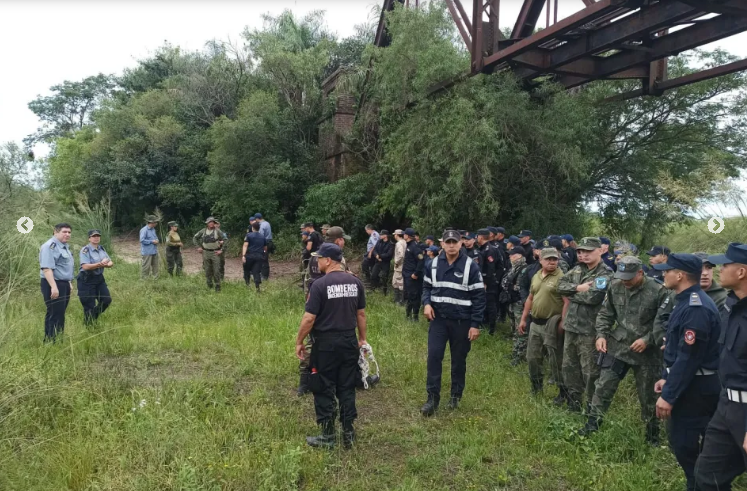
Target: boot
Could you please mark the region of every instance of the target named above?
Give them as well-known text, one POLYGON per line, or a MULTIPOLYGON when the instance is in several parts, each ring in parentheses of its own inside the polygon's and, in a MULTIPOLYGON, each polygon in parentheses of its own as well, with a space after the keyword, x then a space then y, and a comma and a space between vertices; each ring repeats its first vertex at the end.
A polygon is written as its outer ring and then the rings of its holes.
POLYGON ((490 336, 494 336, 496 331, 496 327, 495 325, 491 325, 489 328, 488 333, 490 336))
POLYGON ((344 449, 351 449, 355 442, 356 436, 352 421, 342 423, 343 433, 342 437, 344 449))
POLYGON ((439 396, 435 394, 429 393, 428 398, 425 404, 421 408, 421 414, 426 417, 433 416, 438 408, 439 402, 439 396))
POLYGON ((388 289, 385 285, 385 287, 383 287, 382 291, 384 296, 386 297, 388 293, 388 289))
POLYGON ((540 377, 540 379, 535 379, 531 380, 531 390, 532 396, 536 396, 542 394, 543 390, 543 381, 540 377))
POLYGON ((399 305, 403 306, 405 305, 404 292, 403 290, 397 290, 399 293, 399 305))
POLYGON ((660 428, 659 421, 655 418, 648 421, 646 428, 646 442, 652 446, 656 447, 660 447, 660 428))
POLYGON ((307 444, 313 447, 330 448, 334 448, 336 444, 335 424, 334 420, 327 420, 319 424, 322 430, 322 434, 318 436, 310 436, 306 438, 307 444))
POLYGON ((584 427, 580 429, 577 433, 580 436, 586 437, 599 430, 602 423, 602 419, 595 416, 589 416, 587 421, 584 427))
POLYGON ((220 292, 221 290, 221 284, 220 286, 219 284, 215 286, 215 290, 216 292, 220 292))
POLYGON ((401 290, 397 289, 394 289, 393 300, 395 304, 401 304, 401 300, 402 296, 401 294, 401 290))
POLYGON ((567 402, 568 398, 567 392, 564 386, 559 386, 559 392, 557 396, 553 399, 553 404, 558 407, 561 407, 567 402))
POLYGON ((300 374, 300 378, 299 385, 297 391, 297 395, 300 397, 304 395, 310 391, 309 386, 309 382, 310 372, 305 372, 300 374))
POLYGON ((414 323, 418 323, 419 322, 419 318, 417 312, 413 314, 412 320, 414 323))
POLYGON ((451 410, 455 410, 457 409, 459 404, 460 398, 459 396, 452 395, 449 400, 448 407, 451 410))

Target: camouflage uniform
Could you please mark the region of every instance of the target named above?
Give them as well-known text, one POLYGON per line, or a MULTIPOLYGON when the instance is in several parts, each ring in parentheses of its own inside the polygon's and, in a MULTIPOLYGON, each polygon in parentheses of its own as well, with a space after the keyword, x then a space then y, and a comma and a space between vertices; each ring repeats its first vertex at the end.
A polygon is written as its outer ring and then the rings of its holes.
POLYGON ((563 380, 568 393, 569 405, 575 409, 579 408, 585 391, 587 398, 587 402, 591 402, 600 370, 597 361, 595 324, 596 318, 606 294, 606 290, 613 273, 601 260, 592 270, 586 264, 580 263, 560 279, 557 292, 568 298, 570 302, 564 322, 565 335, 562 367, 563 371, 563 380), (585 292, 577 292, 577 286, 592 281, 591 288, 585 292))
MULTIPOLYGON (((206 228, 197 232, 193 238, 193 243, 197 246, 203 249, 203 268, 205 272, 208 289, 215 285, 216 291, 220 291, 221 282, 220 269, 220 258, 222 254, 217 254, 217 251, 222 250, 223 242, 223 234, 216 227, 212 230, 206 228)), ((205 222, 215 221, 212 217, 205 222)))
POLYGON ((511 324, 511 328, 513 335, 513 349, 512 358, 516 363, 525 357, 528 334, 520 335, 518 331, 518 327, 521 321, 525 301, 528 296, 527 275, 526 271, 527 269, 526 259, 523 257, 511 264, 511 268, 503 277, 501 283, 501 291, 499 298, 500 303, 508 304, 508 316, 511 324))
MULTIPOLYGON (((611 282, 602 307, 597 317, 597 339, 607 339, 607 352, 603 359, 601 373, 596 385, 592 402, 591 415, 601 419, 609 407, 620 383, 631 367, 634 373, 642 420, 650 426, 656 423, 655 416, 656 397, 653 388, 661 374, 662 358, 661 351, 656 344, 654 336, 654 324, 661 305, 666 303, 667 309, 671 312, 672 302, 665 302, 670 293, 659 283, 647 276, 643 276, 643 284, 630 289, 624 286, 622 280, 616 279, 611 282), (641 354, 631 350, 630 346, 638 339, 644 340, 648 346, 641 354)), ((617 268, 625 268, 628 264, 622 261, 617 268)))

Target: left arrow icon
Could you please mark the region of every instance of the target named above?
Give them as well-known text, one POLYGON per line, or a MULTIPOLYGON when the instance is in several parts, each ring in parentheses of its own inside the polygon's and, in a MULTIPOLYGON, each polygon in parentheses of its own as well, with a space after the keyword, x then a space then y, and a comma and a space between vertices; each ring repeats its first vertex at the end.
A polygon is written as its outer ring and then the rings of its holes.
POLYGON ((20 233, 26 234, 32 231, 34 226, 33 221, 28 217, 21 217, 17 222, 17 228, 20 233))

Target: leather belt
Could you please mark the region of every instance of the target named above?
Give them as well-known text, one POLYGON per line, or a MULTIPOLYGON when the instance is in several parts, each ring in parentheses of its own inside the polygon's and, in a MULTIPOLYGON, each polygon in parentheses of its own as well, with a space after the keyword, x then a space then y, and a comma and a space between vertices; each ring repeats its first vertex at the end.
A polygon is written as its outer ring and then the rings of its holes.
POLYGON ((532 317, 532 323, 534 323, 540 325, 545 325, 550 320, 548 319, 539 319, 532 317))
MULTIPOLYGON (((717 374, 717 371, 707 369, 703 369, 701 368, 696 371, 695 375, 698 376, 702 376, 713 375, 717 374)), ((670 373, 670 369, 668 366, 666 369, 667 373, 670 373)))

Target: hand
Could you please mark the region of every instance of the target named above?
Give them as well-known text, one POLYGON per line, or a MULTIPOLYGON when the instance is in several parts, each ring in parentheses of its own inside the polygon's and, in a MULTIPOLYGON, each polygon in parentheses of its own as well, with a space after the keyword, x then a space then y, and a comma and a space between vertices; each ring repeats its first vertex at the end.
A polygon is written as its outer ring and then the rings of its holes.
POLYGON ((647 346, 647 343, 642 339, 637 339, 630 347, 631 350, 637 353, 641 353, 646 350, 647 346))
POLYGON ((672 405, 670 404, 661 397, 658 398, 656 405, 656 414, 659 419, 667 419, 670 417, 672 409, 672 405))
POLYGON ((202 251, 204 250, 200 247, 198 247, 197 251, 200 253, 204 252, 202 251))
POLYGON ((368 344, 367 343, 366 339, 360 339, 358 342, 358 347, 361 348, 364 344, 368 344))
POLYGON ((429 321, 433 321, 435 318, 435 314, 434 310, 431 305, 426 305, 424 308, 424 314, 425 316, 429 321))
POLYGON ((56 287, 52 287, 51 290, 50 298, 53 299, 53 300, 58 298, 59 296, 59 291, 56 287))
POLYGON ((745 435, 745 439, 743 443, 743 448, 744 448, 746 452, 747 450, 747 434, 745 435))
POLYGON ((159 244, 159 241, 156 239, 155 238, 152 242, 152 244, 157 245, 159 244))
POLYGON ((416 280, 417 280, 417 275, 413 274, 411 275, 411 279, 416 280))
POLYGON ((475 341, 480 335, 480 330, 477 328, 470 328, 469 331, 468 336, 468 340, 471 342, 475 341))
POLYGON ((663 343, 660 349, 663 351, 665 350, 666 346, 666 337, 663 337, 662 339, 662 343, 663 343))
POLYGON ((660 379, 655 383, 654 392, 657 393, 661 393, 665 384, 666 384, 666 380, 664 379, 660 379))
POLYGON ((295 351, 296 355, 299 360, 304 360, 305 354, 305 345, 303 344, 297 344, 296 347, 295 351))
POLYGON ((564 330, 563 321, 561 320, 558 324, 557 331, 559 336, 564 334, 564 330))
POLYGON ((598 352, 607 353, 607 343, 606 339, 602 338, 600 338, 596 340, 596 348, 598 352))
POLYGON ((586 292, 590 290, 593 282, 589 281, 589 282, 581 284, 580 284, 576 287, 576 291, 580 293, 586 292))
POLYGON ((525 320, 522 320, 519 325, 518 327, 518 331, 520 335, 524 335, 527 325, 525 320))
POLYGON ((217 250, 215 253, 215 255, 221 255, 223 251, 221 250, 217 250))
POLYGON ((225 241, 222 240, 218 241, 220 243, 218 244, 222 246, 224 242, 225 241))
POLYGON ((244 256, 242 256, 242 263, 245 264, 246 262, 246 257, 244 256))

